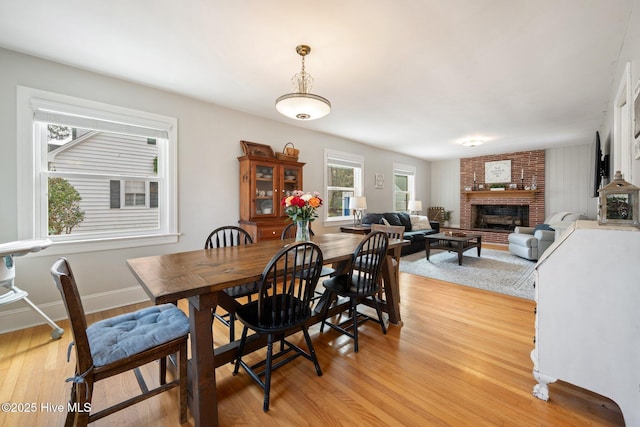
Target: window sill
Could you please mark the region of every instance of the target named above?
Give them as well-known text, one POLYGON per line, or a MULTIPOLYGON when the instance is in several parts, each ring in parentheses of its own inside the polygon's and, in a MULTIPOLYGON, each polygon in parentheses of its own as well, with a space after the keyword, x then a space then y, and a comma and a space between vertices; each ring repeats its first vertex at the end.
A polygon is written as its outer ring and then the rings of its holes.
POLYGON ((35 253, 30 254, 30 256, 66 255, 72 253, 91 252, 147 246, 178 243, 179 232, 174 234, 118 237, 108 238, 53 242, 51 246, 45 250, 35 253))

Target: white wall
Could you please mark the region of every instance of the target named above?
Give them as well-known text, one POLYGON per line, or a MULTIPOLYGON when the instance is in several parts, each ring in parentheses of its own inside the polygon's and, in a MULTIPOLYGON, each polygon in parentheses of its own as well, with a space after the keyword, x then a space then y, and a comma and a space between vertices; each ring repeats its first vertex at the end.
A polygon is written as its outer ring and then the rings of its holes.
POLYGON ((431 167, 432 176, 431 177, 431 199, 429 205, 423 205, 425 212, 428 207, 433 206, 439 206, 451 211, 450 225, 454 227, 458 227, 460 223, 460 159, 451 159, 436 162, 432 162, 431 167))
MULTIPOLYGON (((87 312, 147 299, 125 264, 128 258, 199 249, 209 231, 218 226, 237 223, 239 204, 239 169, 237 157, 242 155, 240 139, 271 145, 278 152, 290 140, 300 149, 300 161, 308 163, 304 169, 305 191, 323 191, 323 156, 325 147, 365 155, 365 193, 370 211, 386 211, 392 208, 392 179, 394 162, 413 165, 417 168, 417 190, 419 199, 428 200, 430 187, 430 167, 428 162, 377 149, 347 140, 248 115, 197 100, 6 50, 0 49, 0 126, 4 132, 0 142, 0 181, 2 185, 0 203, 0 242, 17 240, 16 86, 20 85, 178 118, 179 140, 178 168, 179 230, 182 235, 176 244, 107 251, 68 254, 79 284, 87 312), (374 173, 385 173, 385 189, 374 190, 374 173)), ((17 285, 28 291, 32 300, 54 318, 65 317, 58 293, 49 274, 49 269, 56 257, 44 252, 16 258, 17 285)), ((40 318, 22 302, 0 306, 0 332, 42 323, 40 318)), ((318 223, 313 226, 316 232, 337 230, 325 229, 318 223)))
POLYGON ((597 219, 597 198, 593 197, 594 165, 594 143, 576 146, 550 149, 545 150, 545 217, 555 212, 564 211, 579 212, 585 214, 590 219, 597 219))

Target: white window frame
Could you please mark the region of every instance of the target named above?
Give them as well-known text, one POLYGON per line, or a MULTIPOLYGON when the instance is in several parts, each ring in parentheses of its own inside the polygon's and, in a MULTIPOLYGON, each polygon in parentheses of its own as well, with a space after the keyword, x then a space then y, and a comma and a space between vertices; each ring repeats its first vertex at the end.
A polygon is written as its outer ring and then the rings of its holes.
POLYGON ((174 243, 178 241, 177 201, 177 118, 169 117, 26 87, 17 86, 17 143, 18 181, 17 209, 18 217, 18 239, 50 238, 54 244, 46 251, 46 255, 125 248, 131 247, 174 243), (159 230, 143 230, 105 236, 89 235, 48 236, 47 223, 47 153, 43 146, 36 142, 41 140, 36 135, 36 114, 46 114, 50 110, 64 114, 77 116, 78 120, 97 119, 94 128, 100 128, 101 122, 120 127, 124 133, 129 133, 129 130, 143 128, 151 132, 156 131, 159 137, 166 138, 166 143, 158 144, 158 174, 153 180, 159 182, 158 186, 160 225, 159 230))
POLYGON ((630 62, 627 62, 622 75, 614 102, 613 148, 613 171, 621 171, 625 180, 631 183, 632 177, 633 143, 633 114, 632 116, 633 102, 630 62))
MULTIPOLYGON (((342 164, 346 166, 352 165, 360 169, 354 175, 354 196, 359 196, 363 195, 364 181, 363 183, 364 171, 364 157, 360 155, 329 149, 325 149, 324 162, 324 197, 328 202, 329 186, 329 177, 327 172, 330 164, 342 164)), ((331 226, 340 225, 336 223, 345 223, 348 221, 353 222, 353 215, 330 217, 328 215, 328 209, 324 209, 324 222, 331 226)))
MULTIPOLYGON (((397 191, 395 187, 395 178, 397 175, 408 176, 408 187, 407 191, 408 195, 408 201, 415 200, 416 194, 415 185, 415 181, 417 170, 416 166, 406 165, 407 164, 393 163, 393 184, 392 205, 395 211, 396 201, 396 195, 397 191)), ((408 212, 408 210, 404 212, 408 212)))

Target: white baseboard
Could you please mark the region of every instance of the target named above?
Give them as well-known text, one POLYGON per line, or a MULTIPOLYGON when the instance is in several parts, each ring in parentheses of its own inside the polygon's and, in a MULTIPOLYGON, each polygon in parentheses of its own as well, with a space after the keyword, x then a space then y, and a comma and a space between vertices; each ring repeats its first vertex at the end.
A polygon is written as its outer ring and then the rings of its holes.
MULTIPOLYGON (((137 285, 133 287, 127 288, 85 296, 82 297, 83 306, 86 313, 92 313, 145 301, 149 300, 143 289, 137 285)), ((10 310, 0 312, 0 334, 30 327, 38 325, 47 324, 46 320, 35 311, 24 301, 17 301, 12 304, 17 308, 10 310)), ((57 302, 38 305, 38 308, 55 321, 68 318, 62 300, 57 302)))

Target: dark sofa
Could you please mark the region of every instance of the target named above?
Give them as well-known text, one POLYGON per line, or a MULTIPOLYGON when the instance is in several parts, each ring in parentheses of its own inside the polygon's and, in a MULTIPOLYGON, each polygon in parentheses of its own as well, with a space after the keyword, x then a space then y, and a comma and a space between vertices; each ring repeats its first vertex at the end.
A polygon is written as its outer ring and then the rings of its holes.
POLYGON ((432 228, 431 230, 412 230, 412 226, 409 214, 402 212, 390 212, 386 213, 366 213, 363 218, 362 225, 383 224, 383 217, 391 225, 401 225, 405 227, 404 239, 412 241, 410 245, 403 246, 401 252, 402 256, 420 251, 425 250, 426 240, 425 236, 429 234, 434 234, 439 232, 440 223, 433 221, 429 221, 432 228))

